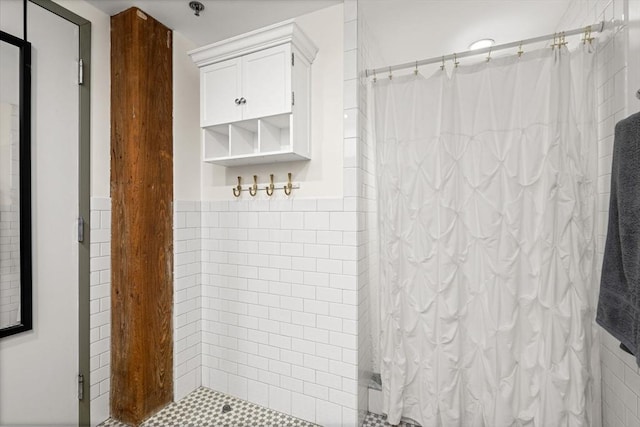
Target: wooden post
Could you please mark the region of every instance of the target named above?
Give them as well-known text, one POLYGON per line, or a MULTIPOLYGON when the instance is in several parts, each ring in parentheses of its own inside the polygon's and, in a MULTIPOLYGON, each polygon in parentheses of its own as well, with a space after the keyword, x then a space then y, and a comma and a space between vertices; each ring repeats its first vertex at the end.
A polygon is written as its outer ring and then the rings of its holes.
POLYGON ((111 129, 112 267, 111 319, 112 323, 111 346, 111 416, 121 421, 137 425, 173 400, 173 341, 172 337, 173 265, 172 205, 173 193, 172 109, 172 31, 135 7, 111 17, 111 129))

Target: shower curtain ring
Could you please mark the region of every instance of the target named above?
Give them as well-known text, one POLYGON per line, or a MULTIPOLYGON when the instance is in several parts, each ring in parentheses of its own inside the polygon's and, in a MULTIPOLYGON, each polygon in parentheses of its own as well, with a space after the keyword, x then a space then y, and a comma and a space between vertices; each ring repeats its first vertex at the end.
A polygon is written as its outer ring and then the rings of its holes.
POLYGON ((489 50, 488 55, 486 59, 486 62, 490 62, 491 58, 492 49, 490 46, 489 50))
POLYGON ((415 62, 415 66, 414 75, 416 75, 417 77, 418 73, 418 61, 415 62))
POLYGON ((583 45, 586 45, 587 41, 590 45, 592 43, 593 37, 591 37, 591 25, 590 25, 586 27, 585 28, 584 38, 582 39, 583 45))
POLYGON ((457 68, 458 68, 459 62, 457 60, 457 55, 454 51, 454 60, 453 58, 454 63, 454 67, 457 68))
POLYGON ((567 42, 566 41, 566 35, 564 31, 561 33, 561 37, 560 46, 565 46, 569 43, 567 42))
POLYGON ((519 58, 521 57, 524 52, 522 49, 522 40, 519 45, 519 49, 517 53, 519 58))
POLYGON ((392 75, 391 65, 389 68, 389 80, 392 80, 393 76, 392 75))
POLYGON ((441 71, 444 71, 445 69, 445 56, 442 56, 442 62, 440 67, 441 71))

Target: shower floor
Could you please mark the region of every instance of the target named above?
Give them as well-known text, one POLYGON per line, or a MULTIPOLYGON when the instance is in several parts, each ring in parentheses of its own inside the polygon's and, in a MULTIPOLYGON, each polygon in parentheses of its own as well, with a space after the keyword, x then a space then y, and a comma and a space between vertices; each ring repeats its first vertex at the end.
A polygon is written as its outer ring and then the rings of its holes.
MULTIPOLYGON (((172 403, 143 423, 141 427, 166 427, 170 426, 189 427, 230 426, 228 427, 260 426, 310 427, 317 425, 261 406, 206 388, 200 387, 179 401, 172 403), (232 406, 230 411, 223 413, 222 409, 225 404, 232 406)), ((109 419, 97 427, 128 427, 128 425, 115 420, 109 419)))
MULTIPOLYGON (((172 403, 143 423, 141 427, 166 427, 170 426, 189 427, 246 427, 250 426, 273 427, 317 427, 318 425, 218 392, 207 388, 201 387, 191 393, 179 401, 172 403), (222 409, 225 404, 231 405, 231 411, 222 414, 222 409)), ((369 413, 363 422, 362 427, 385 427, 390 426, 383 415, 369 413)), ((130 427, 126 424, 112 419, 108 419, 97 427, 130 427)), ((401 422, 400 426, 412 426, 401 422)))

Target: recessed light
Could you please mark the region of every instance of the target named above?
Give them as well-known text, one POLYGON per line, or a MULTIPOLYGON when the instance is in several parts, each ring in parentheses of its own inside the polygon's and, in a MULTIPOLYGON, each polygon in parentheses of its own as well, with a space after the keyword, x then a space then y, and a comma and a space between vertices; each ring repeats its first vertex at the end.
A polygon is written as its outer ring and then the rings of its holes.
POLYGON ((486 38, 488 39, 483 39, 476 41, 469 45, 469 49, 472 50, 476 50, 486 48, 494 45, 495 43, 494 39, 490 39, 486 38))

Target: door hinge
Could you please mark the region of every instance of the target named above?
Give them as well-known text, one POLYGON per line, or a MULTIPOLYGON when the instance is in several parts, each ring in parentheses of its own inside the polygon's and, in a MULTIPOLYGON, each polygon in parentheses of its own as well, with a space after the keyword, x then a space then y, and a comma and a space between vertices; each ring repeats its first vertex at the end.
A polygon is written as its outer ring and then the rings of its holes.
POLYGON ((294 66, 295 64, 295 57, 293 51, 291 54, 291 65, 294 66))
POLYGON ((78 242, 82 243, 84 240, 84 228, 85 222, 83 217, 79 216, 77 220, 77 238, 78 242))
POLYGON ((292 106, 295 105, 295 92, 292 91, 292 106))
POLYGON ((78 400, 83 400, 84 398, 84 376, 83 374, 79 374, 77 380, 78 378, 78 400))
POLYGON ((83 85, 84 83, 84 64, 82 59, 80 59, 78 63, 78 83, 79 85, 83 85))

